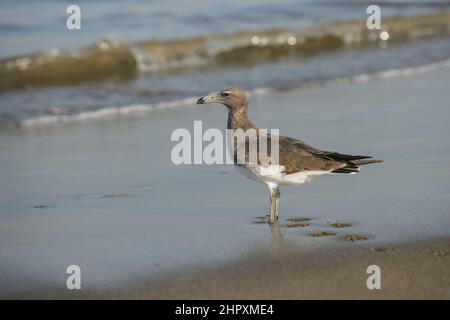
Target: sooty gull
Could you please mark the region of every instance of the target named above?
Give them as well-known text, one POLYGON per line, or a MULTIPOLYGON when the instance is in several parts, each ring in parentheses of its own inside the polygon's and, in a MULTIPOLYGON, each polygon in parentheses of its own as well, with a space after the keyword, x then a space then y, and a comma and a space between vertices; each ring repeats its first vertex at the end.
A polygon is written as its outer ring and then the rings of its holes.
MULTIPOLYGON (((279 199, 280 195, 279 186, 284 185, 297 185, 311 181, 315 177, 332 173, 353 174, 359 172, 361 165, 383 162, 380 160, 369 160, 370 156, 352 155, 342 154, 337 152, 320 150, 292 137, 278 136, 278 163, 274 164, 260 161, 259 154, 259 143, 261 136, 256 126, 247 117, 248 101, 245 93, 240 88, 232 87, 223 90, 216 94, 201 97, 196 104, 217 103, 225 105, 228 110, 228 116, 227 129, 235 130, 240 129, 244 131, 254 129, 257 133, 258 156, 256 162, 251 162, 248 155, 250 140, 237 141, 233 138, 231 142, 234 149, 234 163, 239 171, 248 178, 266 184, 269 190, 270 198, 270 207, 269 224, 275 223, 279 217, 279 199), (245 158, 239 162, 237 155, 239 147, 245 152, 245 158)), ((271 135, 267 134, 265 142, 267 146, 267 153, 270 157, 271 152, 270 147, 271 135)))

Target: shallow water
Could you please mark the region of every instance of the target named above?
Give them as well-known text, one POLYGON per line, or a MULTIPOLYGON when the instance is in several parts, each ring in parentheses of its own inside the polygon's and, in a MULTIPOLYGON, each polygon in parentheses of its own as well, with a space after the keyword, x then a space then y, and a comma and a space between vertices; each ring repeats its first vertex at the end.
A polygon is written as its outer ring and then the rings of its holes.
MULTIPOLYGON (((76 49, 90 44, 99 39, 109 36, 128 43, 153 39, 177 39, 188 38, 206 34, 219 34, 245 30, 259 30, 290 27, 299 29, 337 19, 361 18, 370 2, 354 0, 344 2, 337 0, 290 0, 286 1, 256 0, 245 1, 231 0, 225 2, 217 0, 198 1, 180 0, 169 1, 159 0, 144 3, 138 0, 126 1, 113 0, 107 2, 99 0, 79 1, 78 3, 82 10, 82 32, 70 32, 65 28, 66 8, 74 2, 66 0, 62 1, 46 0, 40 2, 4 0, 0 2, 0 35, 2 42, 0 49, 0 57, 28 54, 58 48, 71 48, 76 49)), ((435 12, 450 7, 449 1, 424 1, 392 0, 383 2, 383 14, 389 15, 400 14, 410 14, 426 12, 435 12)))
POLYGON ((371 245, 402 240, 448 236, 450 197, 448 185, 450 157, 448 114, 450 68, 449 1, 383 1, 382 21, 389 22, 390 41, 369 41, 372 35, 364 26, 368 1, 245 1, 184 1, 142 3, 138 1, 82 1, 82 31, 67 31, 65 25, 67 1, 0 1, 0 214, 0 293, 33 290, 48 286, 65 290, 66 266, 77 263, 82 269, 83 288, 106 288, 175 270, 187 270, 196 266, 230 261, 263 246, 272 246, 280 236, 309 250, 324 246, 371 245), (240 86, 251 94, 250 116, 260 127, 281 128, 281 134, 298 137, 319 148, 369 155, 386 160, 383 164, 364 167, 360 175, 323 177, 309 185, 282 189, 280 232, 274 232, 258 218, 269 211, 266 187, 245 179, 231 166, 174 166, 170 160, 170 135, 175 128, 191 128, 194 120, 204 120, 204 129, 225 127, 225 109, 215 106, 193 106, 197 97, 230 85, 240 86), (344 239, 350 234, 360 234, 368 240, 351 242, 344 239), (334 232, 337 236, 311 237, 334 232), (343 228, 333 228, 332 223, 344 224, 343 228), (289 44, 288 37, 295 37, 296 44, 289 44))
MULTIPOLYGON (((204 128, 225 126, 225 110, 218 106, 190 106, 180 109, 165 109, 141 114, 16 129, 3 129, 0 138, 0 263, 2 292, 34 289, 47 286, 65 289, 65 267, 77 263, 82 269, 83 287, 87 289, 113 287, 124 282, 175 270, 187 270, 199 265, 229 261, 262 246, 273 245, 274 237, 267 224, 253 223, 268 211, 268 197, 266 188, 243 177, 231 166, 174 166, 170 160, 170 133, 177 127, 191 128, 194 120, 204 120, 204 128)), ((353 176, 337 175, 323 177, 307 185, 282 189, 281 208, 282 225, 287 224, 286 218, 301 217, 311 218, 307 227, 280 228, 283 237, 311 250, 320 246, 372 245, 403 240, 447 236, 450 229, 450 195, 448 186, 450 157, 449 135, 448 112, 450 68, 408 76, 355 83, 339 83, 313 88, 255 95, 251 98, 250 116, 259 127, 281 128, 281 134, 297 137, 320 148, 349 153, 368 154, 386 161, 382 164, 364 167, 361 173, 353 176), (344 239, 352 232, 366 236, 369 240, 352 243, 344 239), (335 237, 310 237, 309 233, 322 231, 337 232, 335 237), (333 228, 328 225, 336 222, 352 224, 347 228, 333 228)))
POLYGON ((100 1, 82 2, 82 30, 69 32, 65 27, 65 9, 69 2, 43 1, 38 5, 31 2, 3 1, 0 5, 0 37, 2 41, 0 68, 0 127, 19 126, 24 124, 63 121, 69 116, 73 119, 106 116, 111 115, 111 108, 120 108, 127 113, 137 110, 187 105, 195 97, 232 84, 248 90, 299 87, 336 79, 375 73, 384 70, 408 68, 444 61, 450 58, 449 30, 450 26, 449 1, 432 2, 386 1, 381 4, 383 30, 389 31, 389 41, 376 40, 378 33, 369 31, 365 25, 367 3, 359 1, 286 1, 276 4, 270 1, 230 1, 225 5, 218 1, 189 1, 177 0, 175 5, 160 1, 149 3, 114 1, 114 5, 100 1))

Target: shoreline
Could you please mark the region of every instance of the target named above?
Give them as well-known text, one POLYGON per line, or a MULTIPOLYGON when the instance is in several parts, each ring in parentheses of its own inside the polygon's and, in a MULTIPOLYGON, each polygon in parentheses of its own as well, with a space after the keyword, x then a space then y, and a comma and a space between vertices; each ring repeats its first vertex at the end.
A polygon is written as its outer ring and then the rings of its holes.
MULTIPOLYGON (((195 104, 197 97, 186 97, 186 98, 167 101, 163 101, 151 104, 140 104, 120 106, 115 106, 96 110, 86 111, 76 114, 46 115, 21 120, 15 125, 10 124, 9 128, 25 130, 55 125, 61 125, 67 123, 79 123, 100 120, 109 121, 113 118, 126 117, 136 117, 147 114, 153 111, 174 109, 186 107, 195 104)), ((444 69, 450 68, 450 58, 443 60, 437 61, 422 65, 417 66, 383 70, 372 73, 364 73, 353 75, 349 75, 309 82, 295 86, 286 88, 266 87, 256 88, 246 93, 251 97, 277 93, 285 91, 294 91, 307 90, 311 88, 321 88, 338 84, 346 84, 361 83, 380 80, 418 75, 444 69)))
POLYGON ((243 177, 231 166, 176 166, 170 160, 171 145, 168 141, 174 129, 190 127, 195 120, 202 120, 207 128, 224 128, 226 120, 225 110, 218 107, 197 107, 160 111, 136 117, 15 131, 0 137, 1 182, 0 193, 4 201, 0 201, 0 297, 66 298, 199 297, 231 297, 239 287, 243 297, 264 298, 413 298, 424 297, 448 298, 449 256, 434 256, 429 252, 437 250, 448 251, 450 197, 448 191, 450 154, 447 140, 450 93, 448 89, 449 68, 406 77, 272 93, 251 98, 250 117, 260 127, 283 128, 280 134, 295 137, 322 149, 368 154, 386 161, 381 165, 365 168, 356 176, 333 176, 320 178, 309 185, 281 189, 281 221, 285 224, 300 218, 311 218, 307 227, 282 227, 281 249, 267 225, 255 223, 255 218, 267 214, 267 189, 243 177), (367 292, 365 271, 369 263, 380 265, 382 272, 382 293, 367 292), (75 293, 66 291, 66 267, 75 264, 82 268, 82 292, 75 293), (369 251, 371 246, 397 246, 405 242, 405 248, 388 252, 369 251), (368 241, 344 242, 346 235, 356 233, 368 237, 368 241), (339 234, 335 237, 309 237, 308 234, 332 230, 339 234), (330 223, 352 224, 338 231, 330 228, 330 223))
POLYGON ((387 243, 383 245, 371 245, 362 243, 354 243, 344 246, 330 246, 311 251, 291 242, 285 245, 281 243, 273 243, 268 249, 262 248, 255 253, 228 264, 205 268, 199 268, 191 273, 184 274, 180 272, 165 276, 155 281, 148 281, 146 285, 140 285, 136 291, 130 290, 128 294, 118 294, 119 298, 156 299, 450 299, 450 237, 437 239, 400 243, 387 243), (368 290, 366 283, 368 277, 367 270, 368 265, 379 265, 381 272, 381 290, 368 290))
POLYGON ((58 290, 47 287, 37 292, 33 291, 4 295, 0 293, 0 299, 184 299, 188 300, 203 299, 209 300, 236 299, 274 300, 281 299, 293 300, 306 299, 450 299, 450 238, 442 238, 373 245, 363 242, 344 245, 332 245, 311 250, 289 240, 285 240, 281 237, 274 237, 269 247, 256 247, 254 252, 248 253, 231 262, 205 266, 199 266, 190 271, 167 272, 152 279, 142 278, 138 281, 127 282, 111 290, 82 290, 78 291, 58 290), (366 268, 372 265, 379 266, 381 273, 381 289, 368 290, 366 282, 369 275, 366 268))

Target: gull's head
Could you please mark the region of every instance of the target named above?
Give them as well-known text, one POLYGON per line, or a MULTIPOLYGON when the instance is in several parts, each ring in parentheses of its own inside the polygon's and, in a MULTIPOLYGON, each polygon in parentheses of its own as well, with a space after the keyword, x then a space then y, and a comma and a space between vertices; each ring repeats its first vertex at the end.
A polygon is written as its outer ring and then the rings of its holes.
POLYGON ((221 90, 220 92, 202 97, 198 99, 197 104, 215 103, 219 103, 225 105, 231 110, 235 110, 247 107, 248 101, 245 92, 239 88, 235 87, 231 87, 221 90))

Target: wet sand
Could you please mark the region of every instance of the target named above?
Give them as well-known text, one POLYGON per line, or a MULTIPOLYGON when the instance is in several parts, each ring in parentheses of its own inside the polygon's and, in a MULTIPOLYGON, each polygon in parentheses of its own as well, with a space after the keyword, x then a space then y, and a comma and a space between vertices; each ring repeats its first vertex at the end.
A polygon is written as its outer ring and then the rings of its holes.
POLYGON ((420 240, 413 242, 380 244, 375 246, 367 243, 345 243, 341 241, 330 246, 309 250, 290 240, 284 239, 279 227, 272 227, 272 241, 265 247, 258 247, 234 261, 212 266, 202 266, 192 270, 175 272, 148 279, 144 276, 139 280, 113 290, 83 290, 79 291, 57 290, 49 286, 39 291, 28 291, 4 296, 0 295, 0 298, 67 299, 268 299, 450 299, 450 238, 420 240), (380 268, 380 288, 368 290, 367 279, 371 274, 367 273, 367 267, 375 265, 380 268))
POLYGON ((373 246, 369 244, 342 244, 316 250, 309 250, 275 237, 271 245, 232 263, 209 268, 200 268, 194 272, 185 274, 181 272, 164 277, 157 281, 143 281, 126 294, 116 293, 109 297, 148 299, 450 299, 450 238, 403 243, 395 243, 373 246), (366 269, 371 265, 380 266, 381 276, 381 289, 369 290, 366 283, 369 276, 366 269))
POLYGON ((310 185, 281 189, 280 229, 272 230, 259 218, 268 212, 268 196, 265 187, 244 178, 230 166, 176 166, 170 162, 170 133, 177 128, 191 128, 194 120, 204 120, 204 129, 225 126, 225 110, 218 106, 179 108, 106 119, 4 130, 0 136, 0 292, 1 297, 73 298, 77 297, 216 298, 449 298, 449 235, 450 225, 449 166, 450 162, 449 89, 450 69, 443 69, 425 73, 357 83, 337 83, 314 88, 256 95, 251 99, 250 116, 260 127, 282 128, 281 134, 297 137, 320 148, 371 155, 386 161, 382 164, 364 167, 360 174, 352 176, 335 175, 318 179, 310 185), (81 292, 69 292, 65 289, 67 265, 78 264, 83 274, 81 292), (382 291, 367 291, 365 269, 370 264, 380 265, 382 275, 382 291))

